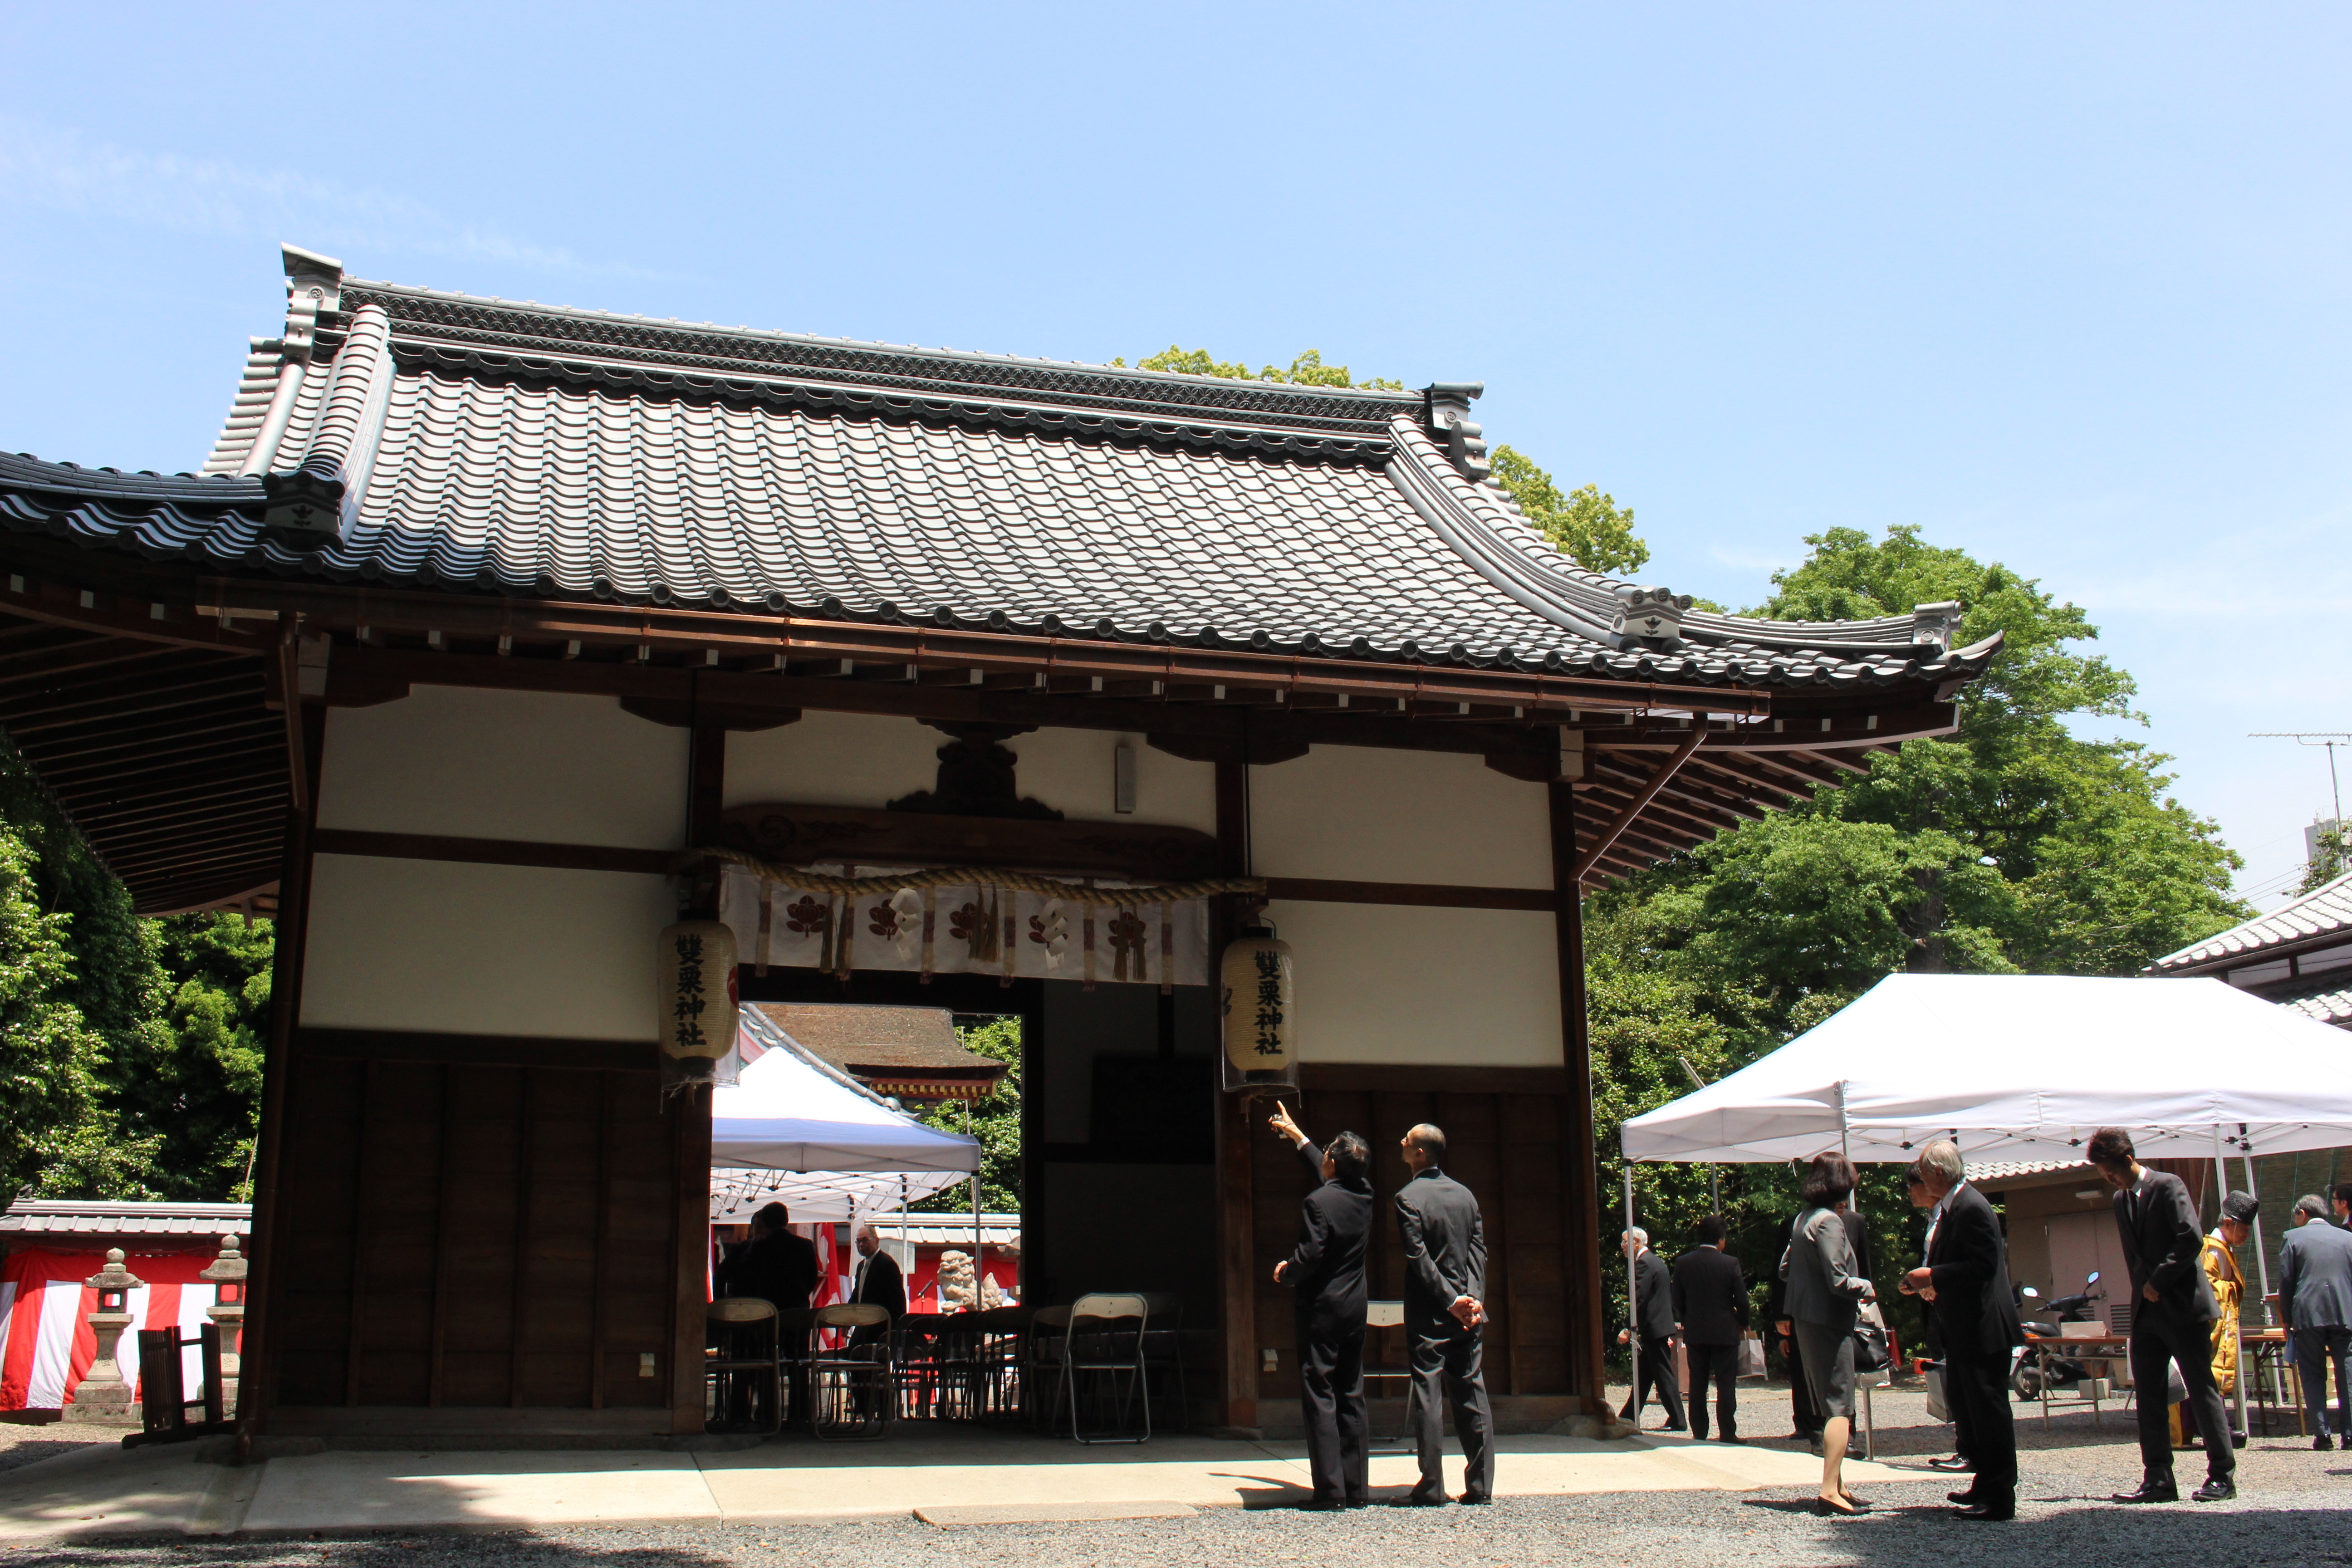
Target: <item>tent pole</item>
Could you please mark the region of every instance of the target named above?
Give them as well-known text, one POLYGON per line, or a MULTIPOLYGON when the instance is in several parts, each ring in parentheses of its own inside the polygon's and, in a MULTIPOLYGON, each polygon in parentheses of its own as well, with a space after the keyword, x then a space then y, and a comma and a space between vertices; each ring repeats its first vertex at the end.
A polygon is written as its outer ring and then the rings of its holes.
MULTIPOLYGON (((1874 1411, 1872 1395, 1873 1384, 1862 1382, 1864 1439, 1864 1458, 1866 1461, 1874 1460, 1874 1411)), ((1846 1103, 1846 1083, 1841 1079, 1835 1087, 1839 1121, 1841 1155, 1851 1168, 1850 1130, 1846 1103)), ((1856 1184, 1851 1200, 1855 1215, 1863 1214, 1858 1172, 1856 1184)))
MULTIPOLYGON (((2236 1430, 2249 1433, 2246 1407, 2248 1376, 2243 1363, 2243 1305, 2242 1300, 2238 1345, 2232 1347, 2235 1356, 2236 1430)), ((2224 1141, 2221 1125, 2217 1123, 2212 1126, 2213 1153, 2216 1169, 2216 1231, 2220 1231, 2226 1219, 2222 1206, 2228 1194, 2228 1183, 2224 1141)))
MULTIPOLYGON (((2258 1279, 2263 1294, 2263 1321, 2265 1328, 2276 1326, 2276 1316, 2271 1303, 2271 1290, 2260 1214, 2257 1205, 2252 1236, 2258 1268, 2258 1279)), ((2256 1179, 2254 1155, 2245 1123, 2239 1128, 2248 1184, 2248 1194, 2259 1203, 2259 1191, 2256 1179)), ((2271 1368, 2274 1404, 2284 1404, 2284 1391, 2278 1363, 2273 1362, 2271 1368)))
MULTIPOLYGON (((970 1185, 973 1237, 974 1298, 973 1310, 977 1311, 984 1310, 984 1261, 982 1238, 982 1203, 980 1172, 976 1165, 970 1185)), ((967 1099, 963 1103, 963 1115, 967 1134, 972 1135, 971 1102, 967 1099)))
MULTIPOLYGON (((1639 1359, 1641 1354, 1635 1260, 1631 1248, 1620 1243, 1625 1260, 1628 1294, 1629 1402, 1632 1424, 1638 1433, 1643 1415, 1642 1407, 1633 1403, 1634 1393, 1639 1390, 1639 1359)), ((1624 1229, 1628 1234, 1635 1227, 1631 1160, 1625 1160, 1622 1163, 1624 1229)))

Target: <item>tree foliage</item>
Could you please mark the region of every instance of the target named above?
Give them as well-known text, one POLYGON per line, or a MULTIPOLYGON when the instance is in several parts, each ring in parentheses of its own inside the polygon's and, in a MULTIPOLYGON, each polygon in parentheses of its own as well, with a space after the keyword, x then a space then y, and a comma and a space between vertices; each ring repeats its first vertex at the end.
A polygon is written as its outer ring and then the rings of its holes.
POLYGON ((28 1151, 29 1166, 0 1152, 0 1192, 31 1184, 47 1195, 233 1201, 244 1198, 260 1092, 261 1021, 267 1008, 271 935, 266 921, 247 930, 235 916, 191 915, 159 921, 136 917, 128 893, 13 752, 0 747, 0 833, 14 858, 4 879, 33 923, 18 922, 0 960, 0 983, 23 1014, 4 1047, 10 1066, 0 1080, 0 1151, 28 1151), (38 1082, 42 1061, 53 1064, 54 1079, 38 1082))
MULTIPOLYGON (((1319 351, 1309 349, 1296 356, 1287 369, 1268 364, 1253 374, 1244 362, 1221 362, 1205 350, 1186 350, 1173 343, 1166 350, 1138 361, 1137 368, 1151 371, 1293 384, 1384 390, 1403 390, 1401 382, 1376 377, 1359 382, 1351 378, 1349 367, 1324 365, 1319 351)), ((1114 358, 1112 364, 1124 367, 1124 358, 1114 358)))
MULTIPOLYGON (((990 1096, 971 1103, 968 1113, 961 1103, 940 1102, 916 1111, 919 1120, 939 1131, 975 1135, 982 1144, 981 1199, 986 1212, 1016 1213, 1021 1211, 1022 1105, 1022 1020, 1016 1016, 1002 1016, 973 1025, 958 1024, 958 1036, 965 1048, 1009 1065, 990 1096)), ((969 1187, 960 1184, 909 1205, 920 1213, 970 1212, 969 1187)))
POLYGON ((1593 572, 1621 574, 1633 573, 1645 563, 1651 553, 1645 542, 1633 533, 1633 510, 1619 507, 1612 497, 1591 483, 1564 494, 1549 474, 1511 446, 1502 444, 1491 454, 1492 478, 1515 500, 1527 519, 1565 555, 1593 572))
MULTIPOLYGON (((2084 613, 2020 574, 1896 527, 1881 541, 1844 529, 1809 537, 1810 557, 1774 578, 1774 595, 1751 614, 1800 621, 1906 615, 1918 603, 1958 602, 1962 647, 2002 634, 1987 675, 1959 697, 1958 732, 1873 755, 1868 774, 1744 824, 1587 900, 1596 1100, 1608 1109, 1603 1150, 1619 1121, 1686 1093, 1688 1079, 1660 1068, 1657 1049, 1623 1051, 1620 1040, 1720 1042, 1714 1058, 1728 1071, 1772 1050, 1896 971, 2124 974, 2245 917, 2227 886, 2237 861, 2212 825, 2168 796, 2167 758, 2131 740, 2080 737, 2075 723, 2139 721, 2131 676, 2080 646, 2097 636, 2084 613)), ((1750 1167, 1725 1173, 1726 1208, 1754 1273, 1766 1265, 1794 1191, 1784 1170, 1750 1167)), ((1867 1172, 1861 1202, 1874 1231, 1882 1293, 1904 1324, 1911 1308, 1892 1291, 1893 1271, 1916 1249, 1917 1226, 1890 1169, 1867 1172)), ((1636 1196, 1664 1253, 1705 1211, 1703 1171, 1643 1168, 1636 1196)))

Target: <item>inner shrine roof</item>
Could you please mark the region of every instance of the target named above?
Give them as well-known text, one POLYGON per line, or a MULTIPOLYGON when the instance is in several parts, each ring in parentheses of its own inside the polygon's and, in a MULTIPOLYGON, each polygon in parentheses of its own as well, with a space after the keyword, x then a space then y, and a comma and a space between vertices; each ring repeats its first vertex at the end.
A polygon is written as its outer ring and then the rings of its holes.
POLYGON ((1469 385, 1408 393, 1286 386, 659 321, 345 279, 338 264, 289 250, 290 312, 280 337, 255 341, 229 420, 201 474, 164 477, 0 458, 0 524, 235 576, 266 575, 421 591, 777 613, 844 620, 1698 684, 1849 689, 1956 685, 1981 672, 1997 645, 1950 649, 1951 606, 1852 624, 1785 623, 1705 613, 1664 592, 1585 571, 1559 553, 1485 476, 1469 385), (339 510, 335 534, 304 536, 281 526, 289 496, 339 510))

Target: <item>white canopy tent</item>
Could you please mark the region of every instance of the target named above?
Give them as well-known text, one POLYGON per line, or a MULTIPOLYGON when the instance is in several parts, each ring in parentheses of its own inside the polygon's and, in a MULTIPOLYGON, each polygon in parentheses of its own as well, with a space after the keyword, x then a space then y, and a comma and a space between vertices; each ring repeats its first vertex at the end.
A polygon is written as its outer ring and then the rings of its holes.
MULTIPOLYGON (((2352 1145, 2352 1047, 2343 1031, 2212 979, 1893 974, 1828 1020, 1744 1069, 1623 1124, 1627 1224, 1631 1228, 1633 1162, 1775 1163, 1840 1148, 1852 1161, 1909 1162, 1927 1142, 1950 1137, 1970 1160, 2077 1162, 2097 1127, 2123 1126, 2143 1156, 2212 1159, 2226 1190, 2226 1148, 2244 1157, 2247 1190, 2253 1190, 2253 1155, 2352 1145)), ((2254 1245, 2266 1299, 2268 1269, 2258 1220, 2254 1245)))
POLYGON ((1780 1162, 1844 1144, 1853 1161, 1909 1161, 1925 1142, 1949 1136, 1970 1159, 2079 1161, 2091 1132, 2105 1124, 2129 1129, 2143 1155, 2215 1158, 2225 1144, 2248 1156, 2352 1145, 2352 1044, 2342 1031, 2211 979, 1893 974, 1825 1022, 1744 1069, 1623 1124, 1622 1147, 1628 1161, 1780 1162))
POLYGON ((828 1066, 813 1059, 754 1009, 745 1008, 740 1031, 751 1047, 733 1084, 723 1083, 713 1092, 711 1220, 715 1223, 742 1223, 767 1201, 785 1202, 797 1223, 844 1221, 890 1211, 969 1179, 981 1166, 977 1140, 929 1128, 828 1066))

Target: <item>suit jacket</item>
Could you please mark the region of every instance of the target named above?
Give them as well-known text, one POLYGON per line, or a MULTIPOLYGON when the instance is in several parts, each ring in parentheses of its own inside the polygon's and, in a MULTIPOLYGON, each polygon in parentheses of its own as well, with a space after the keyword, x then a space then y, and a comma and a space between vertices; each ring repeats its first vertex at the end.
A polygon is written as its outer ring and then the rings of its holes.
POLYGON ((2283 1245, 2280 1292, 2282 1318, 2295 1328, 2352 1327, 2352 1233, 2314 1219, 2287 1232, 2283 1245))
POLYGON ((1857 1321, 1859 1302, 1870 1288, 1853 1243, 1851 1227, 1840 1222, 1848 1216, 1816 1206, 1800 1215, 1779 1268, 1788 1283, 1785 1298, 1785 1313, 1794 1321, 1829 1327, 1842 1333, 1850 1331, 1857 1321))
MULTIPOLYGON (((1856 1274, 1866 1279, 1875 1276, 1864 1216, 1849 1208, 1843 1216, 1849 1248, 1853 1254, 1856 1274)), ((1769 1273, 1765 1315, 1768 1322, 1775 1324, 1792 1316, 1788 1308, 1788 1282, 1785 1271, 1774 1267, 1769 1273)), ((1782 1245, 1777 1256, 1784 1258, 1796 1238, 1798 1223, 1808 1210, 1791 1215, 1782 1231, 1782 1245)))
POLYGON ((1654 1249, 1644 1247, 1633 1262, 1635 1305, 1633 1319, 1638 1333, 1646 1338, 1666 1338, 1675 1331, 1676 1316, 1671 1272, 1654 1249))
POLYGON ((1451 1334, 1460 1327, 1448 1310, 1460 1295, 1484 1300, 1486 1255, 1480 1213, 1475 1195, 1433 1164, 1404 1184, 1395 1200, 1405 1265, 1404 1310, 1408 1329, 1451 1334))
MULTIPOLYGON (((1374 1198, 1367 1180, 1323 1180, 1302 1202, 1297 1241, 1284 1279, 1295 1290, 1297 1317, 1317 1340, 1341 1342, 1364 1335, 1367 1311, 1365 1268, 1374 1198)), ((1323 1156, 1319 1147, 1307 1141, 1297 1146, 1298 1154, 1319 1181, 1323 1156)))
POLYGON ((814 1243, 787 1231, 775 1233, 740 1244, 727 1255, 717 1271, 716 1290, 719 1297, 745 1297, 769 1300, 783 1312, 807 1310, 820 1274, 814 1243))
POLYGON ((1672 1271, 1674 1313, 1688 1343, 1696 1345, 1726 1345, 1738 1342, 1749 1321, 1749 1307, 1743 1267, 1738 1258, 1712 1245, 1697 1247, 1676 1259, 1672 1271))
POLYGON ((2131 1285, 2134 1319, 2156 1311, 2183 1324, 2211 1324, 2220 1314, 2217 1302, 2200 1262, 2203 1231, 2184 1184, 2173 1174, 2144 1168, 2143 1179, 2133 1188, 2115 1194, 2112 1201, 2131 1285), (2149 1302, 2141 1290, 2153 1282, 2159 1299, 2149 1302))
POLYGON ((1937 1297, 1926 1309, 1933 1321, 1940 1345, 1948 1355, 2006 1357, 2010 1348, 2023 1342, 2023 1332, 2007 1268, 2005 1242, 1992 1205, 1976 1188, 1965 1183, 1949 1194, 1925 1259, 1937 1297))
POLYGON ((878 1248, 873 1256, 861 1259, 850 1299, 854 1303, 880 1305, 886 1308, 894 1321, 906 1313, 907 1305, 903 1274, 896 1259, 888 1251, 878 1248))

